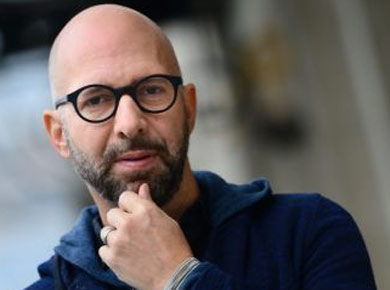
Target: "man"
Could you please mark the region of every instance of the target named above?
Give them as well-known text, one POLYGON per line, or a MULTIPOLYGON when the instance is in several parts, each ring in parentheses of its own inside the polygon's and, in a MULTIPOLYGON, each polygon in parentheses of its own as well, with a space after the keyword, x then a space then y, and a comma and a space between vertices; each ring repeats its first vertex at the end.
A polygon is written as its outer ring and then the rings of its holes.
POLYGON ((216 175, 208 172, 192 172, 187 157, 188 141, 195 124, 196 106, 196 93, 194 85, 182 83, 180 68, 170 42, 154 22, 131 9, 115 5, 99 5, 88 9, 75 16, 59 34, 51 50, 49 66, 52 93, 56 109, 44 112, 44 121, 51 143, 61 156, 72 161, 77 172, 85 182, 96 205, 84 210, 74 228, 63 237, 52 258, 38 268, 41 279, 27 289, 298 289, 376 289, 367 252, 359 232, 351 217, 339 206, 319 195, 273 195, 266 180, 258 180, 243 186, 231 185, 216 175))

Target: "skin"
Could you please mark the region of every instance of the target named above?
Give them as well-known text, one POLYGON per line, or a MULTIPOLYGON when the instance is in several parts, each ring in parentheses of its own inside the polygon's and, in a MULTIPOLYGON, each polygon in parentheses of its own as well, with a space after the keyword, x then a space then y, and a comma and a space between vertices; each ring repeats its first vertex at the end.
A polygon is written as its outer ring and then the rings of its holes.
MULTIPOLYGON (((49 63, 49 67, 52 95, 59 96, 69 93, 85 85, 95 83, 105 84, 114 87, 122 87, 146 75, 159 73, 177 75, 181 74, 177 60, 171 45, 157 25, 144 16, 130 9, 115 5, 99 5, 88 9, 75 16, 61 31, 52 47, 49 63)), ((142 182, 130 184, 127 191, 123 192, 116 207, 99 195, 92 186, 86 184, 98 208, 103 225, 112 225, 117 229, 108 235, 107 244, 99 249, 99 254, 102 259, 117 275, 123 281, 139 289, 162 289, 177 268, 184 260, 192 255, 191 250, 177 222, 183 214, 197 199, 199 192, 187 158, 184 169, 183 178, 178 190, 172 199, 160 208, 152 201, 148 185, 142 182)), ((88 123, 79 118, 71 105, 65 105, 59 110, 48 110, 43 113, 44 123, 50 140, 56 151, 65 159, 71 159, 71 154, 63 132, 66 127, 69 137, 77 148, 90 154, 95 160, 102 160, 102 155, 107 146, 114 144, 125 138, 131 138, 139 134, 164 140, 172 150, 181 138, 183 123, 187 124, 191 133, 194 127, 196 111, 196 94, 194 85, 188 84, 181 87, 175 105, 168 111, 158 114, 148 114, 140 111, 130 96, 122 96, 115 117, 103 123, 96 124, 88 123)), ((138 170, 115 165, 112 171, 119 176, 129 170, 138 170)), ((151 164, 157 168, 162 160, 155 158, 151 164)))

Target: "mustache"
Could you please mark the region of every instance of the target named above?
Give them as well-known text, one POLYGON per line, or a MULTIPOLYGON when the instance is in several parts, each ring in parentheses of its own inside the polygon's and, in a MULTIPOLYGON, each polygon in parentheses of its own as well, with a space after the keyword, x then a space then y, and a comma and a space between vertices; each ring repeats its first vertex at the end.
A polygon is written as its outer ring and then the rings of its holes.
POLYGON ((151 150, 164 155, 168 153, 167 145, 161 140, 152 139, 148 137, 140 136, 135 136, 137 137, 125 139, 118 144, 112 145, 105 151, 103 155, 104 163, 108 164, 112 164, 119 156, 129 151, 140 150, 151 150))

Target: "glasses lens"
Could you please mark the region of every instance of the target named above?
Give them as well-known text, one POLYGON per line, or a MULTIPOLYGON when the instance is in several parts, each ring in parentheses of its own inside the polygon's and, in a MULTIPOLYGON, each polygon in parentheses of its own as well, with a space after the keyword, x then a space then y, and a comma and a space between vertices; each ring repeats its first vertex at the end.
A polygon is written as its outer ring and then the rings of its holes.
POLYGON ((153 77, 145 80, 139 83, 136 88, 136 97, 138 102, 141 107, 150 111, 162 111, 169 107, 174 100, 174 87, 171 82, 167 79, 163 77, 153 77))
POLYGON ((85 118, 92 121, 97 121, 102 120, 108 117, 112 114, 115 109, 115 97, 112 91, 104 87, 98 86, 91 86, 81 91, 77 99, 77 107, 81 115, 85 118))

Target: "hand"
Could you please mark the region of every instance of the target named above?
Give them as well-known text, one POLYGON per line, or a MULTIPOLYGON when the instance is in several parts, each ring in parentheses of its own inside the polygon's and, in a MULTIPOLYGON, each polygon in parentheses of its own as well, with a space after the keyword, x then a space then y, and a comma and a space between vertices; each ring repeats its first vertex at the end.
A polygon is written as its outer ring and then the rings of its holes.
POLYGON ((118 202, 119 208, 110 209, 107 214, 107 223, 117 229, 110 232, 107 238, 107 245, 103 246, 99 249, 99 254, 103 261, 112 269, 119 279, 139 290, 163 289, 165 285, 169 280, 178 266, 186 259, 192 255, 190 248, 179 225, 156 205, 151 198, 148 185, 144 184, 140 187, 138 195, 134 192, 128 191, 123 192, 120 197, 118 202))

